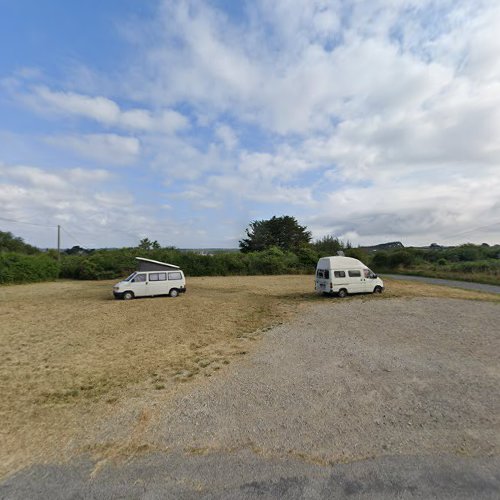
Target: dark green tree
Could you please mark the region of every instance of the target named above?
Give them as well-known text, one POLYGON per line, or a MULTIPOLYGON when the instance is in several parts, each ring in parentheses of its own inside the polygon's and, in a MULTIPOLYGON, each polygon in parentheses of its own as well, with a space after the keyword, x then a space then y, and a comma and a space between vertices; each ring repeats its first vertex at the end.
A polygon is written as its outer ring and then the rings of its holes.
POLYGON ((138 249, 145 250, 149 250, 151 249, 153 244, 149 239, 150 238, 144 238, 139 242, 138 249))
POLYGON ((286 251, 296 252, 301 248, 308 245, 311 239, 311 233, 305 226, 301 226, 295 218, 290 216, 284 216, 278 217, 274 216, 270 219, 251 222, 246 230, 247 238, 240 240, 239 244, 241 251, 245 253, 257 251, 262 251, 274 246, 286 251))
POLYGON ((24 242, 22 238, 14 236, 11 232, 6 232, 0 231, 0 252, 16 252, 24 254, 36 254, 40 252, 37 248, 24 242))
POLYGON ((333 256, 337 255, 337 252, 345 249, 344 243, 337 238, 333 236, 328 235, 312 243, 312 247, 322 256, 333 256))

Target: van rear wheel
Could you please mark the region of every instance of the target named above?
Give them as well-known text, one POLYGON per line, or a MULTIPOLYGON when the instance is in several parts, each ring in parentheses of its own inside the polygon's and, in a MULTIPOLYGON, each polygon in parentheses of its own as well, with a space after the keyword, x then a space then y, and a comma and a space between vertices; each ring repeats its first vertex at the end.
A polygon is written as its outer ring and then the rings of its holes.
POLYGON ((134 298, 134 296, 133 292, 129 291, 125 291, 127 292, 124 292, 122 297, 124 301, 125 300, 130 300, 134 298))
POLYGON ((343 298, 347 296, 347 290, 345 289, 340 289, 338 293, 338 297, 343 298))
POLYGON ((169 293, 169 296, 172 297, 176 297, 180 294, 179 293, 177 289, 171 289, 169 293))

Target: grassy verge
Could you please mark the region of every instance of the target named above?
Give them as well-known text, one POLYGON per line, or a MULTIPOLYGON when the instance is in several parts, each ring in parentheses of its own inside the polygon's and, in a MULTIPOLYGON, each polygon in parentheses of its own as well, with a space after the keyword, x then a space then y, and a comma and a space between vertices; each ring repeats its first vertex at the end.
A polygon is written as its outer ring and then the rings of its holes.
MULTIPOLYGON (((0 367, 0 410, 2 447, 0 453, 0 476, 35 460, 67 457, 81 448, 86 438, 102 432, 98 423, 126 406, 135 398, 166 403, 172 395, 198 381, 207 380, 250 350, 263 331, 282 322, 308 304, 339 300, 314 295, 312 276, 195 277, 188 281, 188 294, 177 298, 150 298, 131 301, 116 301, 111 298, 111 282, 81 282, 69 281, 0 287, 0 356, 2 360, 0 367)), ((500 301, 500 296, 449 288, 387 280, 387 292, 380 296, 365 295, 346 300, 381 300, 385 298, 427 296, 500 301)))

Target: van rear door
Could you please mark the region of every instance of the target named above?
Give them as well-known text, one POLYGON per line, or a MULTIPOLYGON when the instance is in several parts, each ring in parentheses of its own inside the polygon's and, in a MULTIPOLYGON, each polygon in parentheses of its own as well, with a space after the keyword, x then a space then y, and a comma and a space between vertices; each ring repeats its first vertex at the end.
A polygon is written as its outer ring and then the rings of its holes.
POLYGON ((326 269, 317 269, 316 276, 316 291, 319 292, 330 292, 330 270, 326 269))

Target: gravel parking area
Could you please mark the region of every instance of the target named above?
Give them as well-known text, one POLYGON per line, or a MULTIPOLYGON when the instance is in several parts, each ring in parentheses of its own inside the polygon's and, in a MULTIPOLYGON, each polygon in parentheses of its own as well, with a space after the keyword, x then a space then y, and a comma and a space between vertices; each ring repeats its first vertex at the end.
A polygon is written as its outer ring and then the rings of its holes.
POLYGON ((160 415, 149 438, 168 446, 203 453, 247 447, 261 454, 277 456, 296 456, 313 463, 332 464, 362 459, 380 455, 448 453, 466 456, 498 455, 500 448, 499 417, 500 413, 499 374, 500 308, 495 304, 444 299, 374 300, 355 298, 342 303, 334 299, 310 309, 308 313, 271 331, 253 355, 208 387, 201 387, 178 401, 173 411, 160 415))
MULTIPOLYGON (((112 497, 110 477, 120 478, 114 492, 140 487, 144 496, 173 492, 177 498, 207 497, 250 498, 306 498, 329 498, 333 492, 356 498, 427 498, 437 494, 441 498, 496 498, 500 491, 498 471, 500 444, 499 352, 500 328, 500 306, 494 303, 434 298, 393 299, 358 297, 346 300, 326 299, 324 303, 310 305, 292 321, 268 331, 256 349, 240 362, 225 369, 214 379, 203 381, 167 403, 137 401, 134 447, 143 454, 123 461, 87 459, 67 465, 43 467, 25 471, 9 479, 0 490, 9 498, 22 498, 34 477, 42 478, 32 486, 40 495, 49 494, 56 499, 59 485, 72 480, 75 493, 81 494, 101 486, 112 497)), ((112 447, 115 429, 121 421, 119 415, 102 426, 102 445, 112 447)))

